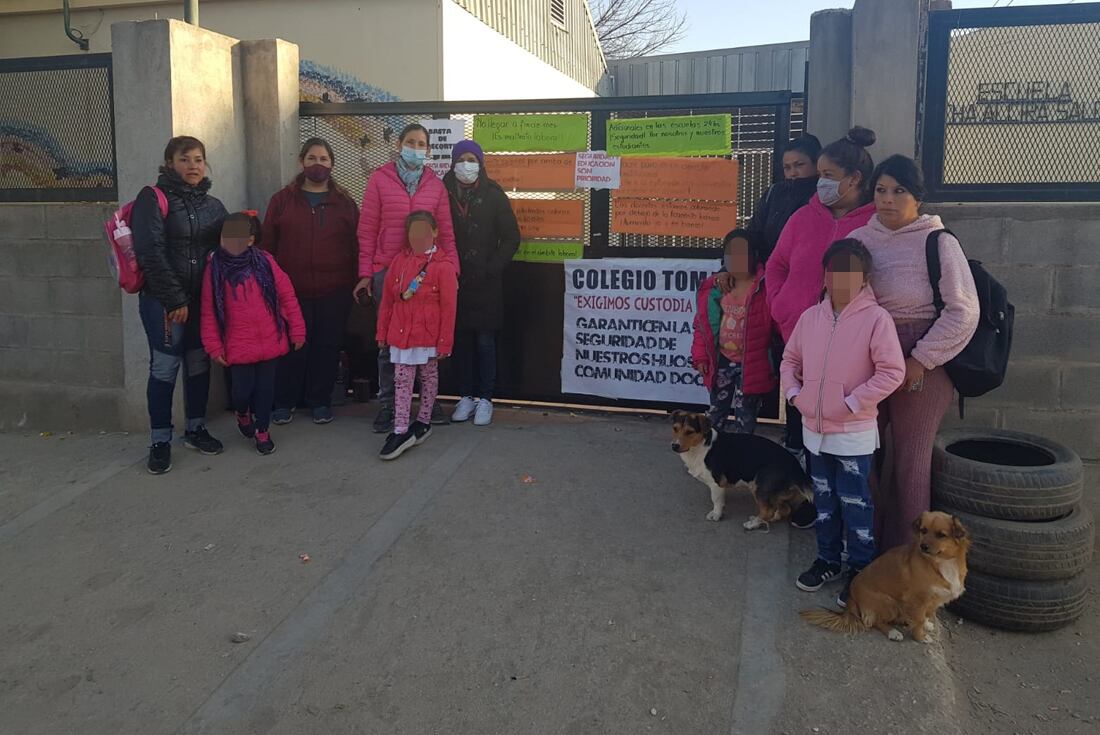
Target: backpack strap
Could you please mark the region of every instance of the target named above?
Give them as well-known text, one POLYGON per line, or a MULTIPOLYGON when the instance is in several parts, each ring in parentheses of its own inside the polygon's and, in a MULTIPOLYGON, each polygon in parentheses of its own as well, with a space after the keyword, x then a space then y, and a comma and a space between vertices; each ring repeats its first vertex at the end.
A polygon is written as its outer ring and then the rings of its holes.
POLYGON ((148 187, 153 191, 157 201, 159 211, 160 211, 162 218, 166 218, 168 213, 169 205, 165 193, 158 187, 156 185, 148 187))
POLYGON ((933 302, 938 318, 945 307, 940 290, 941 268, 939 249, 939 239, 941 234, 952 234, 948 229, 940 229, 930 232, 926 240, 926 260, 929 279, 933 295, 933 302))

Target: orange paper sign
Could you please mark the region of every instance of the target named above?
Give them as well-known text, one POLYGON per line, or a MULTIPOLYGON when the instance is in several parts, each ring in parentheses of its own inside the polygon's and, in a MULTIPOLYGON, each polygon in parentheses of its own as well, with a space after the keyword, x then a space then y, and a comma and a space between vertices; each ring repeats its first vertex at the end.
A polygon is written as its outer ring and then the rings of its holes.
POLYGON ((631 197, 677 199, 695 199, 737 202, 739 168, 738 161, 719 158, 664 158, 623 156, 621 164, 621 184, 619 189, 612 192, 614 197, 631 197))
POLYGON ((654 235, 667 235, 689 237, 720 238, 737 226, 737 208, 735 203, 618 198, 613 201, 613 213, 612 228, 614 232, 654 235))
POLYGON ((545 200, 513 199, 511 202, 518 221, 523 239, 538 238, 582 238, 584 222, 584 202, 577 200, 545 200))
POLYGON ((574 190, 575 154, 515 155, 497 155, 487 154, 485 158, 486 173, 506 190, 546 191, 574 190))

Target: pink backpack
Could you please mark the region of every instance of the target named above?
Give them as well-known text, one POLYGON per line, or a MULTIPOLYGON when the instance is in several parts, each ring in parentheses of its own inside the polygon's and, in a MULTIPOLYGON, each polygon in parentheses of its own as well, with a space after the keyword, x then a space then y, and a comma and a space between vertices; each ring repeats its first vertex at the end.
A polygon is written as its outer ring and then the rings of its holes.
MULTIPOLYGON (((144 284, 144 279, 133 250, 133 238, 130 223, 134 200, 122 205, 105 224, 105 234, 110 247, 108 258, 110 266, 120 286, 125 292, 133 294, 140 292, 144 284)), ((168 215, 168 203, 165 195, 157 186, 152 186, 162 218, 168 215)))

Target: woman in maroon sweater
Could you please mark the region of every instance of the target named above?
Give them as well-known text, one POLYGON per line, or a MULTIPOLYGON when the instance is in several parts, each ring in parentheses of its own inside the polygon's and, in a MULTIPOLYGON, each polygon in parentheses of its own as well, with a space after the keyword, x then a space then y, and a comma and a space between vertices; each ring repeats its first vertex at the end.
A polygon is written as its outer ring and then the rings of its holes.
POLYGON ((332 422, 331 397, 338 369, 339 354, 351 305, 351 293, 357 279, 358 257, 358 207, 331 176, 334 158, 331 146, 324 139, 312 138, 304 143, 298 156, 303 170, 292 182, 273 196, 267 208, 262 231, 261 246, 270 252, 290 278, 297 294, 309 337, 305 347, 282 358, 278 367, 273 423, 289 423, 297 406, 311 409, 314 423, 320 424, 332 422))

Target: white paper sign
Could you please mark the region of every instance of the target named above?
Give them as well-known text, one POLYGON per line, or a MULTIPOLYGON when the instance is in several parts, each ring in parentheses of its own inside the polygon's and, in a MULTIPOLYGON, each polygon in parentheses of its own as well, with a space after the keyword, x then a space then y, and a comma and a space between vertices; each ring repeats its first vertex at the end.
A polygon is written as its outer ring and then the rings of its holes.
POLYGON ((702 377, 691 367, 691 351, 696 295, 700 283, 716 269, 712 260, 612 258, 565 261, 565 319, 561 376, 562 392, 615 398, 706 405, 710 398, 702 377))
POLYGON ((608 157, 605 151, 591 151, 576 153, 575 187, 579 189, 587 188, 594 189, 620 189, 620 179, 621 159, 617 157, 608 157))
POLYGON ((428 119, 419 121, 429 132, 430 155, 426 165, 430 168, 441 178, 451 169, 452 159, 452 150, 455 144, 465 138, 464 122, 460 120, 435 120, 428 119))

